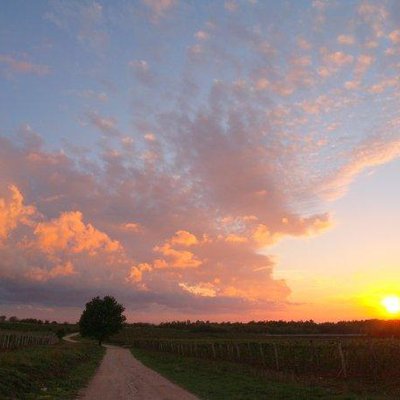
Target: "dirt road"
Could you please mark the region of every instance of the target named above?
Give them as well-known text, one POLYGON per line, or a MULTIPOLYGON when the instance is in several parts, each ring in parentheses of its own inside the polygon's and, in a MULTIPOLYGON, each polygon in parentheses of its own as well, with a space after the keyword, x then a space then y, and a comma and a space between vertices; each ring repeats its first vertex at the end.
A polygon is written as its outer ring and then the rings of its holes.
MULTIPOLYGON (((199 400, 195 396, 174 384, 154 371, 146 367, 133 357, 130 351, 119 347, 106 345, 106 354, 101 363, 99 368, 86 389, 83 390, 78 397, 79 400, 199 400)), ((64 337, 65 340, 72 342, 74 334, 64 337)))

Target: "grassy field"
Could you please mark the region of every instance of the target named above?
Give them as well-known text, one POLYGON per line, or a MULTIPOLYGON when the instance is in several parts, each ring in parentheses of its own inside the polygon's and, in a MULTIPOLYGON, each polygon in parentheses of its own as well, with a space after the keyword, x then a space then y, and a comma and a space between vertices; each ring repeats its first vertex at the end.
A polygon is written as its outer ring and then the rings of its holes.
POLYGON ((6 400, 65 400, 74 399, 77 393, 90 379, 104 354, 105 349, 96 345, 84 344, 72 344, 63 342, 58 344, 49 346, 36 346, 0 353, 0 398, 6 400))
POLYGON ((147 366, 157 371, 164 376, 205 400, 223 400, 227 399, 234 400, 312 400, 316 399, 337 400, 365 400, 388 399, 388 395, 366 394, 361 391, 357 394, 352 392, 346 385, 333 385, 329 382, 303 381, 277 374, 260 374, 249 366, 218 360, 207 360, 190 357, 183 357, 178 355, 135 348, 131 350, 137 358, 147 366))

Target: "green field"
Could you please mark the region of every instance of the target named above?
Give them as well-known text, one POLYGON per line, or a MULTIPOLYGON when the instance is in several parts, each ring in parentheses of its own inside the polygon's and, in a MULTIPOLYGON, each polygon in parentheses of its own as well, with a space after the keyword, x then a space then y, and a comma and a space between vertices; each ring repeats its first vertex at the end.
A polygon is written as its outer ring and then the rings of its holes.
POLYGON ((105 349, 96 345, 86 344, 75 344, 62 342, 58 344, 42 346, 33 346, 0 353, 0 398, 6 400, 65 400, 74 399, 77 393, 88 381, 93 374, 104 353, 105 349))

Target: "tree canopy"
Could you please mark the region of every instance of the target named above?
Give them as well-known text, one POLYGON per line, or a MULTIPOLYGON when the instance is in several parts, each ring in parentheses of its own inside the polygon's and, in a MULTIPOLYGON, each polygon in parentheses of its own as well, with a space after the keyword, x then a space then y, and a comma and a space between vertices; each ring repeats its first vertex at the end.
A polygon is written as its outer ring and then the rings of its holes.
POLYGON ((85 337, 89 337, 97 339, 100 345, 105 339, 121 330, 126 317, 122 314, 125 309, 123 305, 118 303, 114 297, 110 296, 106 296, 102 299, 97 296, 87 303, 79 321, 79 327, 81 336, 85 337))

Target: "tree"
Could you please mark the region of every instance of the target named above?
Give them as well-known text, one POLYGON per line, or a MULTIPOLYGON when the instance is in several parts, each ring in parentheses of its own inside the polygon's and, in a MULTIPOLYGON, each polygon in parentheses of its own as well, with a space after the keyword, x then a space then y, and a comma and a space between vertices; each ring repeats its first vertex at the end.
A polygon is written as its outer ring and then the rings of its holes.
POLYGON ((106 296, 102 299, 97 296, 87 303, 79 321, 80 334, 84 337, 91 337, 97 339, 100 346, 105 339, 119 331, 120 331, 126 318, 122 313, 123 313, 125 309, 123 305, 119 304, 114 297, 106 296))

